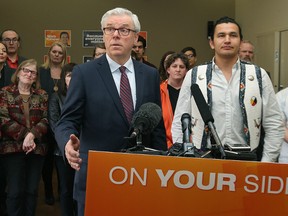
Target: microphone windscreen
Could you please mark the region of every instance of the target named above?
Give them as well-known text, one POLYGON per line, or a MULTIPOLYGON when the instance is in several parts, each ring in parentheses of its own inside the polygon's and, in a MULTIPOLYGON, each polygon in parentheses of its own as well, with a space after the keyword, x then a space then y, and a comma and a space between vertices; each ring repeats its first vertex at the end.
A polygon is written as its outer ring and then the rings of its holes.
POLYGON ((198 85, 199 84, 192 84, 191 89, 191 91, 197 106, 203 120, 206 125, 209 122, 214 122, 214 119, 211 113, 207 103, 206 102, 202 93, 198 85))
POLYGON ((185 114, 182 114, 181 118, 181 122, 185 119, 189 119, 187 120, 191 121, 191 117, 190 114, 186 113, 184 113, 185 114))
POLYGON ((138 109, 140 110, 134 114, 136 115, 133 116, 131 124, 133 128, 137 128, 141 126, 142 128, 142 133, 145 134, 151 133, 158 124, 160 121, 162 117, 162 113, 161 109, 158 105, 154 103, 149 102, 144 104, 138 109))

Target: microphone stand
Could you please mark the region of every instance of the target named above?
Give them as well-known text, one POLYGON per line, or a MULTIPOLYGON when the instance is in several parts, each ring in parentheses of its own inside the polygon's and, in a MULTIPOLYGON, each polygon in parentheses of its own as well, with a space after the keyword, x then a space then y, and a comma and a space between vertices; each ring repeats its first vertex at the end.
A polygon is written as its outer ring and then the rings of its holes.
POLYGON ((191 141, 191 118, 190 114, 186 113, 184 113, 181 117, 182 130, 183 134, 183 152, 177 156, 195 157, 194 146, 194 145, 191 141))
MULTIPOLYGON (((209 131, 210 131, 216 143, 216 147, 219 151, 221 155, 221 159, 226 159, 226 154, 224 150, 224 148, 219 137, 217 133, 214 125, 213 122, 209 121, 208 124, 209 131)), ((213 144, 212 147, 213 149, 213 144)))
POLYGON ((142 143, 142 135, 140 132, 136 137, 136 146, 135 147, 139 149, 137 150, 144 150, 145 148, 145 147, 142 143))
POLYGON ((127 152, 144 151, 143 152, 149 151, 154 152, 158 152, 158 150, 150 148, 145 147, 142 143, 142 134, 140 133, 138 133, 136 137, 136 146, 132 147, 127 149, 127 152))
POLYGON ((136 146, 134 146, 130 148, 127 149, 128 153, 130 151, 142 151, 146 148, 145 147, 142 143, 142 134, 140 133, 139 132, 136 136, 136 146))

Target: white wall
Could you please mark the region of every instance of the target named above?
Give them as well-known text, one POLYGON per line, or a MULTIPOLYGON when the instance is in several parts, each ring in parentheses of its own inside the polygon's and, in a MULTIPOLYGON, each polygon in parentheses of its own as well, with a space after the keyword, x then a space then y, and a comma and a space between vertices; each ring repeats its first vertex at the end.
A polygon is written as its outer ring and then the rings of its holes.
POLYGON ((280 32, 288 28, 288 17, 287 13, 288 9, 288 0, 235 0, 235 18, 240 24, 242 28, 244 39, 247 39, 253 42, 256 48, 255 62, 262 67, 267 70, 271 72, 272 77, 272 81, 274 85, 276 92, 279 86, 278 82, 281 73, 287 73, 287 71, 282 71, 280 65, 284 64, 279 61, 278 53, 281 53, 281 49, 288 49, 288 47, 282 47, 280 37, 280 32))
POLYGON ((235 16, 237 21, 241 24, 245 38, 249 38, 249 40, 255 41, 257 35, 263 34, 268 32, 275 31, 281 29, 288 29, 288 14, 287 16, 288 8, 288 1, 286 0, 235 0, 235 16))

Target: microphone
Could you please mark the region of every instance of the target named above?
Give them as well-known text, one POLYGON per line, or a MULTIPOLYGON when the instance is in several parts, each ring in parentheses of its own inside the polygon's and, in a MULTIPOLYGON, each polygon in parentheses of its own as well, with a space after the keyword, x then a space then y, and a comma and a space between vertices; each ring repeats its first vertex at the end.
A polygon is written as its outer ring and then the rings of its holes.
POLYGON ((183 143, 188 142, 192 141, 191 140, 190 138, 191 134, 191 118, 190 114, 186 113, 184 113, 181 117, 182 128, 183 136, 183 143))
POLYGON ((191 91, 197 106, 201 116, 205 124, 209 126, 208 127, 212 135, 221 154, 221 158, 224 159, 226 158, 226 154, 224 150, 223 146, 219 137, 216 131, 216 129, 213 123, 214 123, 214 119, 207 104, 201 91, 198 85, 199 84, 192 84, 191 87, 191 91))
POLYGON ((181 117, 182 128, 183 136, 183 142, 184 156, 195 157, 194 152, 194 146, 192 142, 191 141, 191 118, 190 114, 186 113, 183 113, 181 117))
POLYGON ((141 134, 146 135, 152 132, 154 129, 159 123, 162 117, 162 113, 161 109, 158 105, 154 103, 149 102, 144 104, 143 104, 135 114, 132 119, 131 124, 132 128, 134 128, 134 130, 130 136, 130 138, 134 138, 141 134))

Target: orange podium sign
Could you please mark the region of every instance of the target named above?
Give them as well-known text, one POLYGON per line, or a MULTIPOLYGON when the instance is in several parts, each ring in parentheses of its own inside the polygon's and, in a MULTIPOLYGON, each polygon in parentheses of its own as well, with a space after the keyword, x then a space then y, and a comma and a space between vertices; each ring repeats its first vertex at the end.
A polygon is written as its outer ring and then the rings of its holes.
POLYGON ((90 216, 94 215, 107 216, 113 215, 158 216, 185 216, 191 215, 212 216, 273 215, 277 216, 288 215, 288 165, 282 164, 241 161, 194 158, 176 157, 104 152, 89 151, 85 215, 90 216))

